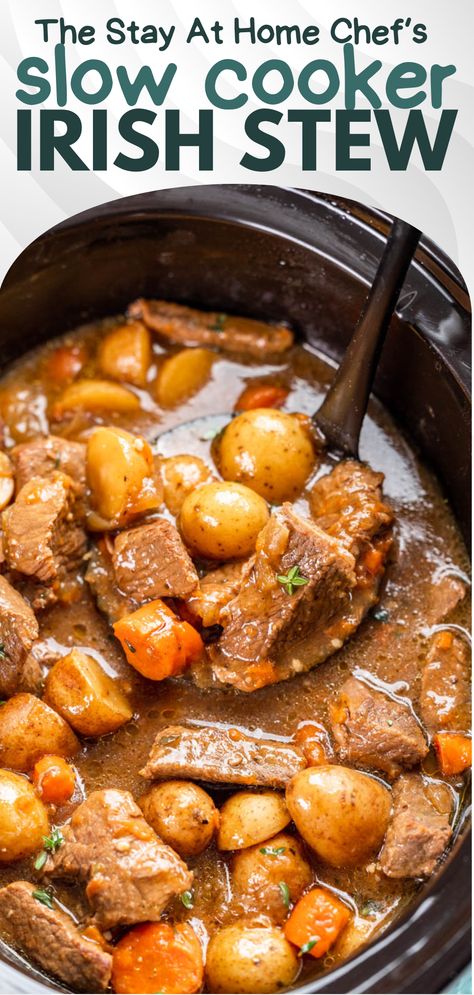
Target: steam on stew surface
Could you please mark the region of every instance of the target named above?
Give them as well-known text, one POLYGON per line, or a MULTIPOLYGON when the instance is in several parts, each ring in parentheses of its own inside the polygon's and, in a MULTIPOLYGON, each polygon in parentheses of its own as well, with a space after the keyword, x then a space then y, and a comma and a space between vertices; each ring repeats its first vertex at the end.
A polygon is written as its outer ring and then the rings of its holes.
POLYGON ((73 991, 131 993, 274 992, 344 961, 400 915, 420 886, 441 864, 463 818, 464 778, 470 763, 467 558, 455 521, 434 479, 379 405, 372 404, 362 435, 363 462, 331 460, 312 435, 310 416, 332 377, 323 359, 294 342, 289 328, 158 301, 133 302, 127 315, 84 327, 25 356, 0 383, 0 503, 2 514, 0 601, 0 936, 35 965, 73 991), (210 416, 229 411, 228 424, 216 435, 210 416))

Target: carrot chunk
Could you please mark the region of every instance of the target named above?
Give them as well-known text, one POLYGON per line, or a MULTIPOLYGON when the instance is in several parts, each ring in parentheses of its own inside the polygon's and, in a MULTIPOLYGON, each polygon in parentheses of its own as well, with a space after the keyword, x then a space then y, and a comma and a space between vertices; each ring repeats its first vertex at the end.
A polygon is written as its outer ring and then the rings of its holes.
POLYGON ((47 803, 62 804, 69 800, 75 791, 75 775, 73 767, 62 757, 54 755, 45 755, 36 763, 33 773, 33 783, 42 800, 47 803))
POLYGON ((154 993, 190 995, 199 991, 203 978, 203 963, 200 943, 192 928, 186 922, 172 926, 166 923, 147 923, 134 927, 121 938, 113 952, 112 983, 116 995, 156 995, 154 993))
POLYGON ((383 554, 380 549, 370 548, 365 555, 363 561, 364 565, 368 572, 375 575, 375 574, 379 573, 383 565, 383 554))
POLYGON ((239 412, 252 410, 259 408, 276 408, 281 406, 284 402, 289 392, 286 388, 269 384, 250 384, 243 391, 236 402, 234 410, 239 412))
POLYGON ((146 677, 153 680, 160 680, 180 674, 193 662, 198 659, 203 649, 203 643, 199 634, 188 622, 180 620, 165 603, 158 599, 144 605, 136 611, 125 616, 114 624, 114 632, 121 643, 129 664, 146 677))
POLYGON ((436 648, 440 650, 449 650, 452 646, 454 637, 452 632, 448 630, 442 630, 437 633, 435 641, 436 648))
POLYGON ((434 736, 433 743, 436 751, 441 772, 445 776, 459 774, 472 765, 472 742, 471 738, 460 734, 450 733, 439 733, 434 736))
POLYGON ((322 888, 313 888, 298 901, 284 927, 285 936, 292 943, 299 947, 301 953, 307 953, 316 958, 324 956, 347 924, 351 914, 349 909, 346 905, 330 892, 322 888))
POLYGON ((301 749, 309 766, 317 766, 327 764, 328 760, 324 744, 322 740, 322 732, 319 726, 311 723, 306 723, 297 729, 294 739, 296 743, 301 749))
POLYGON ((82 370, 88 359, 88 355, 86 350, 82 345, 60 346, 48 355, 46 366, 46 375, 55 383, 69 383, 75 379, 82 370))

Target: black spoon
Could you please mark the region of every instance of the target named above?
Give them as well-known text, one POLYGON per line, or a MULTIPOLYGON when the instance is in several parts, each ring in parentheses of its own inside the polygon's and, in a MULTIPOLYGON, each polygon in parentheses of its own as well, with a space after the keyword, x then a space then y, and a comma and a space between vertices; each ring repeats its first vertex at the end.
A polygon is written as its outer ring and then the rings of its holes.
MULTIPOLYGON (((405 277, 421 234, 419 230, 396 218, 393 224, 365 306, 332 384, 321 407, 312 418, 324 447, 358 459, 358 445, 361 427, 366 411, 374 377, 386 333, 405 277)), ((156 439, 156 450, 165 456, 187 451, 190 435, 205 442, 222 430, 229 421, 229 413, 202 416, 167 430, 156 439)))

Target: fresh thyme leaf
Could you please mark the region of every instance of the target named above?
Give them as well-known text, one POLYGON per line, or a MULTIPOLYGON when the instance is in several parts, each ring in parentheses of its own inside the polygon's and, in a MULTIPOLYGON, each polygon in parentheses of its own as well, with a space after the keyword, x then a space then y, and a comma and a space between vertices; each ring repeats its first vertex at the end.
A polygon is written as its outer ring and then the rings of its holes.
POLYGON ((7 655, 5 649, 5 647, 3 643, 0 643, 0 659, 5 659, 7 655))
POLYGON ((54 827, 49 837, 44 835, 43 840, 44 849, 48 852, 54 853, 62 844, 64 842, 64 838, 60 828, 54 827))
POLYGON ((360 914, 363 916, 374 916, 378 910, 379 906, 378 902, 372 899, 368 899, 360 909, 360 914))
POLYGON ((210 327, 210 329, 218 332, 222 332, 224 328, 227 319, 227 315, 223 313, 219 313, 221 314, 217 314, 214 323, 210 327))
POLYGON ((299 565, 295 565, 288 571, 287 575, 278 575, 277 580, 285 589, 288 594, 293 595, 295 587, 304 586, 309 582, 308 578, 301 575, 299 569, 299 565))
POLYGON ((47 854, 46 850, 42 850, 41 852, 35 861, 34 868, 38 871, 42 869, 48 858, 48 854, 47 854))
POLYGON ((288 885, 283 881, 279 881, 279 888, 282 896, 283 902, 286 908, 289 908, 290 904, 290 893, 288 885))
POLYGON ((304 944, 300 948, 299 953, 299 957, 311 951, 315 945, 319 942, 319 937, 313 936, 304 944))
POLYGON ((285 847, 273 847, 265 846, 260 849, 260 853, 267 856, 275 857, 280 855, 284 853, 286 849, 285 847))
POLYGON ((43 889, 37 889, 32 894, 35 899, 44 905, 51 909, 53 908, 53 898, 51 893, 43 889))
POLYGON ((193 893, 190 891, 185 891, 180 895, 180 899, 183 905, 187 909, 192 909, 194 904, 193 897, 193 893))
POLYGON ((125 641, 126 645, 131 653, 135 653, 136 652, 136 648, 128 641, 130 640, 125 639, 125 641))
POLYGON ((388 610, 384 608, 378 608, 372 612, 373 617, 376 621, 383 622, 387 622, 390 618, 388 610))

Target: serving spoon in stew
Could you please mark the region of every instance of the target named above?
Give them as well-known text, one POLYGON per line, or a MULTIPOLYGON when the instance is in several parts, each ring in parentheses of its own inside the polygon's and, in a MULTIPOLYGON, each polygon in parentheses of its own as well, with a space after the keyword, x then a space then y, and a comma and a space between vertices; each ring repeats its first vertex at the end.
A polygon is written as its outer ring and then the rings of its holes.
MULTIPOLYGON (((358 459, 359 438, 384 340, 407 272, 417 247, 421 233, 418 229, 399 219, 395 219, 363 310, 333 381, 319 410, 313 415, 312 421, 323 448, 358 459)), ((229 413, 200 417, 173 427, 157 438, 158 451, 164 455, 179 452, 188 440, 190 432, 204 440, 211 439, 228 425, 229 413)))

